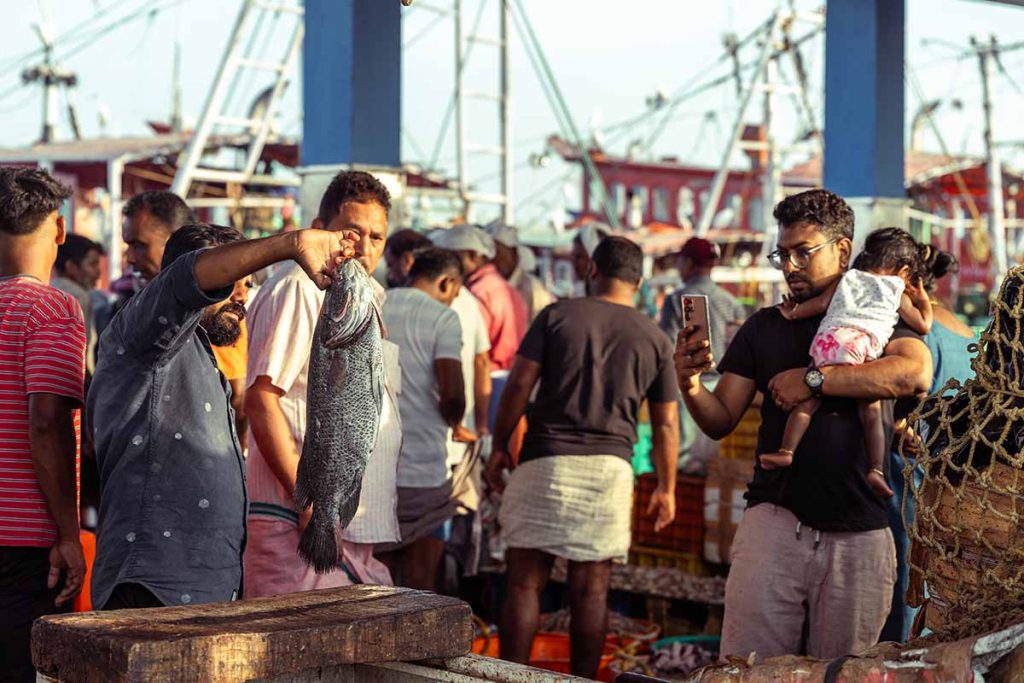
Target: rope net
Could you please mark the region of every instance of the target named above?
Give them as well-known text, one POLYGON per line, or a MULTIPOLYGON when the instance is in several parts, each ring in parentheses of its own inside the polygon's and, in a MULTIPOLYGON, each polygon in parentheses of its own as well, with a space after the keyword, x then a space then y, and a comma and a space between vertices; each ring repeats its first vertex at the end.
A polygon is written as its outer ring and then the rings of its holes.
MULTIPOLYGON (((1024 511, 1024 299, 1024 267, 1009 271, 993 306, 994 319, 981 338, 979 354, 971 361, 975 376, 962 385, 952 379, 941 391, 923 400, 908 422, 918 428, 923 442, 916 459, 925 474, 919 484, 914 479, 914 460, 905 457, 905 493, 914 498, 914 520, 907 525, 912 545, 909 561, 911 574, 908 603, 914 606, 925 604, 924 623, 938 640, 954 640, 1024 621, 1024 536, 1019 523, 1024 511), (924 584, 930 593, 925 600, 924 584)), ((900 445, 901 454, 905 451, 905 439, 900 445)), ((910 515, 904 506, 905 522, 910 515)))

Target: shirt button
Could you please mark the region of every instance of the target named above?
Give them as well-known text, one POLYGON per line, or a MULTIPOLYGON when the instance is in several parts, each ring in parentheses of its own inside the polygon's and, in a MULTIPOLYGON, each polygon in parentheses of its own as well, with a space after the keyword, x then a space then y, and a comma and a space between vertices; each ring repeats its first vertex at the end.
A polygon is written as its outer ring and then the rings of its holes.
POLYGON ((162 498, 163 497, 159 494, 155 494, 152 499, 156 502, 160 502, 162 498))
POLYGON ((168 323, 168 319, 164 316, 159 316, 158 318, 158 322, 163 325, 169 324, 168 323))
POLYGON ((117 356, 121 356, 125 355, 126 351, 123 347, 118 347, 116 351, 117 356))
POLYGON ((174 434, 174 439, 177 440, 181 440, 182 438, 182 434, 179 432, 178 432, 174 434))
POLYGON ((190 604, 192 600, 191 596, 188 594, 182 594, 181 596, 181 600, 182 604, 190 604))
POLYGON ((204 498, 205 499, 200 499, 198 504, 199 508, 203 509, 207 509, 208 508, 210 504, 208 500, 204 498))
POLYGON ((204 407, 205 411, 209 413, 210 412, 212 411, 212 406, 209 402, 205 402, 204 407))
POLYGON ((172 399, 171 398, 170 395, 164 395, 163 400, 163 401, 168 402, 172 399))
POLYGON ((129 532, 125 537, 127 542, 132 543, 136 540, 136 536, 134 532, 129 532))
POLYGON ((170 538, 171 536, 171 531, 167 530, 166 529, 163 533, 163 536, 166 538, 170 538))
POLYGON ((138 446, 142 444, 143 443, 143 439, 141 435, 137 435, 135 436, 134 436, 131 443, 136 446, 138 446))

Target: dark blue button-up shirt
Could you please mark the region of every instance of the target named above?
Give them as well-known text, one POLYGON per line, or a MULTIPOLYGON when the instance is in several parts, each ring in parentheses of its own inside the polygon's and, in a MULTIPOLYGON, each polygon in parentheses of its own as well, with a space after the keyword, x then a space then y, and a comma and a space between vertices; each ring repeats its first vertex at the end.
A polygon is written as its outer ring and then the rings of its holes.
POLYGON ((230 387, 218 369, 204 331, 198 326, 203 309, 226 298, 232 289, 203 293, 195 279, 194 264, 199 251, 178 258, 116 315, 101 337, 96 370, 87 400, 88 422, 92 427, 102 486, 96 557, 91 586, 93 607, 101 608, 119 583, 139 583, 147 588, 168 606, 234 599, 241 583, 247 501, 243 462, 230 403, 230 387))

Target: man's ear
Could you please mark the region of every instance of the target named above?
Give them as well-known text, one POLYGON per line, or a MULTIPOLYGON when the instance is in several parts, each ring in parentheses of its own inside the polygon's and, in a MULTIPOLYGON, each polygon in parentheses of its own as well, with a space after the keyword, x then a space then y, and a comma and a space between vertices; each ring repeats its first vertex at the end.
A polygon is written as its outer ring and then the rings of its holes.
POLYGON ((598 274, 598 271, 596 265, 592 259, 589 262, 587 272, 587 279, 590 280, 596 278, 598 274))
POLYGON ((839 258, 841 266, 845 269, 848 268, 851 262, 852 248, 852 240, 845 238, 841 238, 837 244, 839 252, 839 258))
POLYGON ((56 245, 63 245, 66 240, 66 224, 65 217, 59 214, 56 218, 57 233, 56 238, 56 245))

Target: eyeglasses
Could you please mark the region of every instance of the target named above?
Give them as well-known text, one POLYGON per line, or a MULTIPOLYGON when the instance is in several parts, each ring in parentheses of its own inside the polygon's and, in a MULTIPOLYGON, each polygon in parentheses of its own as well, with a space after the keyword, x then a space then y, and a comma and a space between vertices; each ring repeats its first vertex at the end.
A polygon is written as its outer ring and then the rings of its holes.
POLYGON ((807 248, 800 248, 790 252, 778 249, 772 252, 768 256, 768 260, 773 267, 779 270, 783 270, 784 266, 787 261, 794 269, 801 270, 807 268, 813 255, 827 246, 835 243, 839 240, 835 238, 813 247, 807 248))

